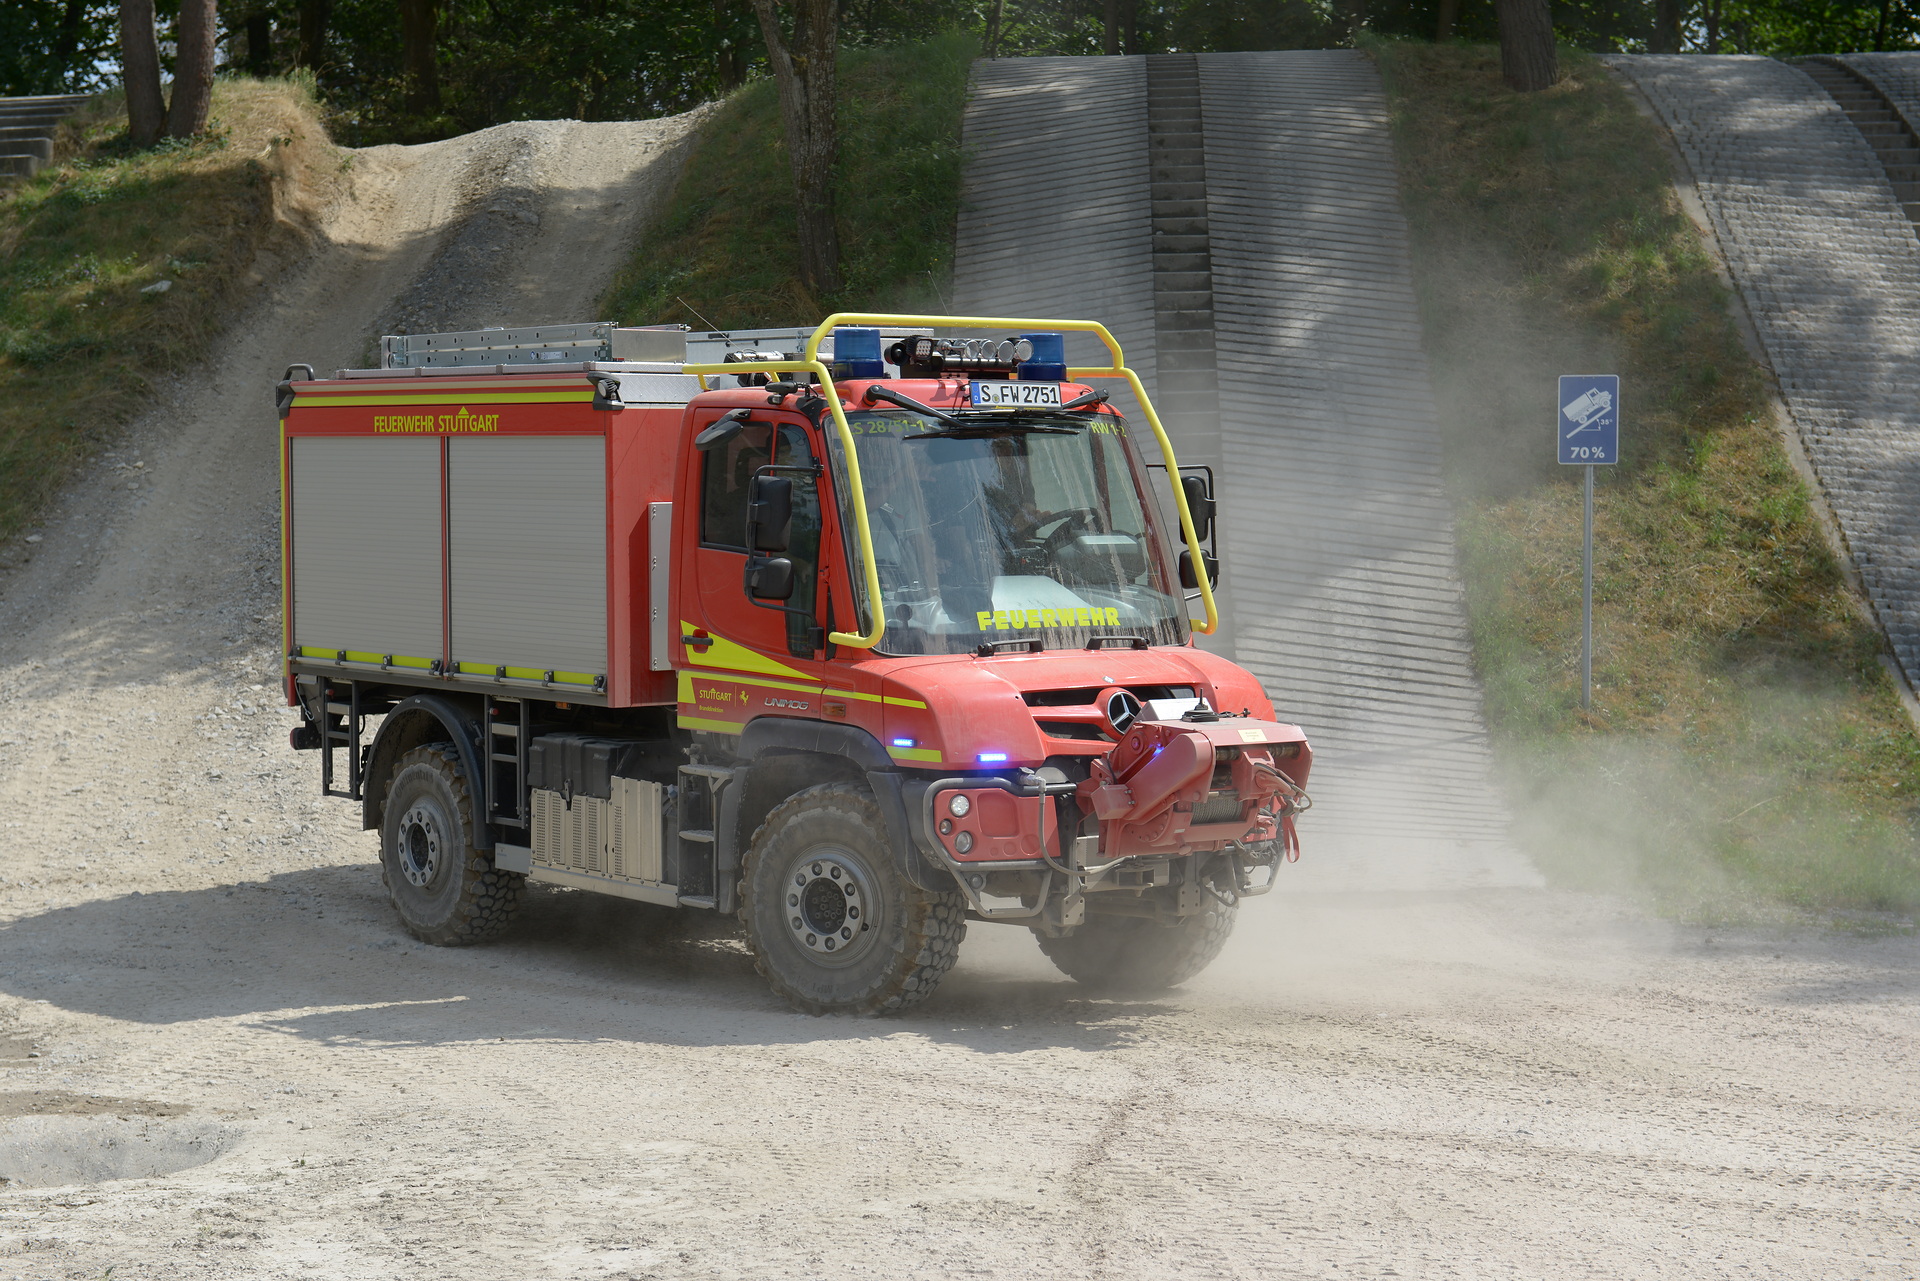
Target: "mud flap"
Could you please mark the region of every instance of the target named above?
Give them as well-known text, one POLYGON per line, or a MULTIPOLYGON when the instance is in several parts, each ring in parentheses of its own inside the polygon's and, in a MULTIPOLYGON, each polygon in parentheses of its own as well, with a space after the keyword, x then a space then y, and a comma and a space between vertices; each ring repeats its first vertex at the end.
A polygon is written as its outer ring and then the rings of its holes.
POLYGON ((903 877, 918 888, 932 892, 952 892, 955 888, 954 877, 936 860, 929 857, 926 847, 930 837, 919 818, 928 781, 924 779, 910 779, 896 771, 868 771, 866 776, 888 827, 888 839, 903 877))

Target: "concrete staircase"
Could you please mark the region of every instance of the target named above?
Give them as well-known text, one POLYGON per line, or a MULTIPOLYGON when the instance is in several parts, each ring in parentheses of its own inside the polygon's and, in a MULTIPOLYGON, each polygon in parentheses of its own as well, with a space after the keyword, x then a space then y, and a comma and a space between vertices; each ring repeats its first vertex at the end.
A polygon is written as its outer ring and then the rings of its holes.
MULTIPOLYGON (((1145 73, 1154 338, 1158 358, 1157 381, 1165 426, 1178 442, 1183 465, 1211 467, 1216 491, 1224 480, 1208 204, 1206 150, 1198 59, 1192 54, 1145 57, 1145 73)), ((1214 641, 1222 652, 1232 653, 1232 618, 1226 615, 1214 641)))
POLYGON ((88 95, 54 95, 36 97, 0 98, 0 177, 30 177, 52 159, 53 140, 59 123, 88 100, 88 95))
POLYGON ((1222 502, 1223 630, 1206 642, 1259 675, 1282 718, 1305 725, 1316 750, 1308 857, 1284 876, 1290 889, 1421 891, 1538 884, 1538 875, 1507 839, 1453 563, 1453 535, 1388 128, 1386 100, 1371 62, 1351 50, 1086 58, 1009 58, 976 63, 964 134, 970 155, 956 250, 955 306, 963 315, 1090 316, 1109 324, 1156 401, 1183 464, 1210 464, 1222 502))
POLYGON ((1920 224, 1920 139, 1877 87, 1837 58, 1816 57, 1794 61, 1795 65, 1828 92, 1874 150, 1886 172, 1896 198, 1910 220, 1920 224))

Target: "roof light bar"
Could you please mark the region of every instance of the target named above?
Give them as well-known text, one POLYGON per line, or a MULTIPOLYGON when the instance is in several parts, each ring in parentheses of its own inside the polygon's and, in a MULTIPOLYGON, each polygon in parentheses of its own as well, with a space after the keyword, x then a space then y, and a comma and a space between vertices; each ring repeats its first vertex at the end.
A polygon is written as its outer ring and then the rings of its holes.
POLYGON ((1034 345, 1029 336, 999 340, 987 339, 955 339, 916 335, 894 343, 887 351, 887 360, 900 367, 902 377, 926 377, 958 372, 1012 373, 1033 357, 1034 345))

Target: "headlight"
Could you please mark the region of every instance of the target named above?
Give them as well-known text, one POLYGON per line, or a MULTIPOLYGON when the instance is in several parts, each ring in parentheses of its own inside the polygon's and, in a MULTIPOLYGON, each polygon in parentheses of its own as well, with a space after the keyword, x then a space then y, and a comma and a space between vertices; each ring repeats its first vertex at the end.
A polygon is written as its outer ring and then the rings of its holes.
POLYGON ((969 797, 963 794, 955 793, 950 796, 948 807, 950 814, 957 818, 963 818, 969 814, 971 809, 971 802, 969 797))
POLYGON ((954 839, 954 845, 957 852, 964 855, 973 848, 974 840, 972 833, 963 830, 954 839))

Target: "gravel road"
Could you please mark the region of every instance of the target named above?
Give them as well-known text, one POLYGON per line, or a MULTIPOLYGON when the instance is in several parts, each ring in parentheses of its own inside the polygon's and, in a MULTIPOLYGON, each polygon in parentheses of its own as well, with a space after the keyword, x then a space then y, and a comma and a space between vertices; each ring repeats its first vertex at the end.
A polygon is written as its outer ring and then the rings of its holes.
POLYGON ((904 1018, 860 1022, 799 1017, 770 997, 731 931, 617 901, 543 890, 507 942, 459 952, 413 945, 384 906, 371 837, 344 803, 319 800, 313 757, 291 753, 274 685, 277 587, 272 386, 289 360, 345 365, 396 317, 454 325, 581 319, 673 164, 686 119, 627 125, 517 125, 428 147, 364 151, 319 253, 258 306, 205 369, 184 375, 48 519, 31 562, 0 581, 0 1174, 0 1278, 190 1279, 1004 1277, 1912 1277, 1919 1268, 1915 1074, 1920 947, 1910 935, 1714 934, 1651 923, 1614 902, 1526 888, 1430 894, 1282 892, 1250 904, 1222 961, 1183 991, 1152 1000, 1092 1000, 1053 972, 1023 932, 977 925, 942 993, 904 1018))

